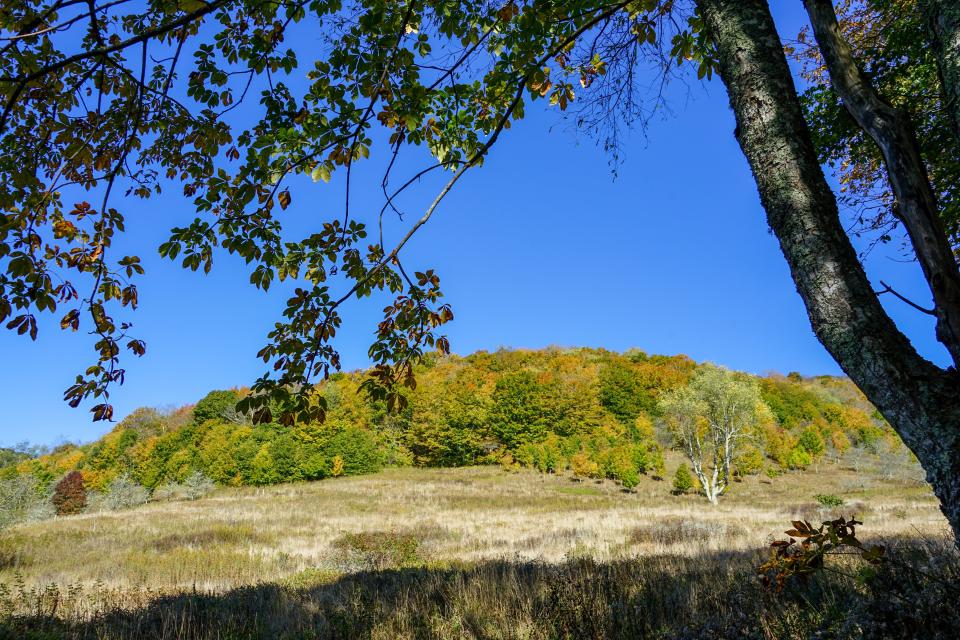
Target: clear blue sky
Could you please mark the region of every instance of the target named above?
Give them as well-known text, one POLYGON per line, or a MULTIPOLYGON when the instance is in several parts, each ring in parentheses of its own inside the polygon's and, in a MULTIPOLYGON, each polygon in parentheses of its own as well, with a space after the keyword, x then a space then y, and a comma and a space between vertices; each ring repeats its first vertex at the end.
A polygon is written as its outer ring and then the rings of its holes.
MULTIPOLYGON (((528 118, 501 140, 482 169, 466 177, 409 247, 404 264, 413 268, 436 267, 456 316, 448 331, 454 351, 461 354, 503 346, 536 348, 554 344, 596 346, 617 350, 638 347, 652 353, 681 354, 752 372, 840 373, 838 367, 815 339, 774 236, 769 233, 752 178, 732 134, 734 126, 722 85, 717 82, 675 91, 674 115, 655 122, 647 138, 632 136, 615 181, 602 150, 558 124, 557 115, 528 108, 528 118)), ((144 203, 128 203, 129 249, 142 255, 148 276, 140 281, 141 306, 134 316, 136 334, 148 341, 148 355, 137 361, 127 359, 127 384, 114 390, 112 399, 120 418, 137 406, 168 406, 193 402, 212 389, 251 383, 264 369, 255 354, 283 306, 284 290, 264 294, 247 285, 248 270, 240 261, 222 256, 207 277, 158 259, 155 249, 169 228, 195 217, 188 202, 173 196, 144 203)), ((6 331, 0 332, 0 392, 4 407, 0 421, 0 444, 94 439, 111 426, 91 423, 86 410, 70 410, 60 399, 63 390, 92 357, 85 337, 63 333, 47 322, 37 344, 6 331)), ((365 366, 367 348, 382 305, 370 300, 351 305, 337 342, 346 370, 365 366)), ((338 209, 341 193, 334 185, 305 183, 294 188, 294 204, 287 213, 295 227, 308 229, 338 209)), ((867 261, 873 280, 885 279, 922 304, 930 299, 915 264, 903 264, 894 251, 877 251, 867 261)), ((928 318, 891 299, 885 304, 922 353, 940 363, 946 361, 928 318)), ((801 2, 774 2, 781 34, 792 37, 801 25, 801 2)), ((363 197, 363 182, 357 181, 357 210, 377 200, 363 197)), ((371 192, 379 183, 372 172, 365 174, 371 192)))

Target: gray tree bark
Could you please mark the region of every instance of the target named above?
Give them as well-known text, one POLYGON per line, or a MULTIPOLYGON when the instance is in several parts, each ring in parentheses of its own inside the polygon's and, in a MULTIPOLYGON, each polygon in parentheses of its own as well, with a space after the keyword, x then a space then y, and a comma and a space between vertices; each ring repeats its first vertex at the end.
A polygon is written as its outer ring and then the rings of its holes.
POLYGON ((717 49, 720 75, 726 86, 737 125, 735 135, 749 163, 770 225, 779 241, 817 337, 845 371, 877 407, 920 460, 956 538, 960 541, 960 402, 960 383, 954 371, 943 371, 919 355, 883 309, 840 222, 836 199, 823 176, 776 28, 765 0, 697 0, 697 5, 717 49))
POLYGON ((815 36, 829 72, 832 83, 847 110, 860 127, 874 140, 883 155, 888 177, 896 199, 895 213, 905 226, 926 279, 932 291, 937 319, 937 336, 950 352, 956 367, 960 368, 960 272, 940 219, 937 199, 929 180, 912 125, 906 117, 881 97, 858 67, 851 50, 841 34, 832 0, 804 0, 815 36))
POLYGON ((937 60, 943 97, 944 106, 951 118, 958 141, 960 141, 960 4, 955 0, 923 0, 922 7, 926 16, 932 44, 937 60))

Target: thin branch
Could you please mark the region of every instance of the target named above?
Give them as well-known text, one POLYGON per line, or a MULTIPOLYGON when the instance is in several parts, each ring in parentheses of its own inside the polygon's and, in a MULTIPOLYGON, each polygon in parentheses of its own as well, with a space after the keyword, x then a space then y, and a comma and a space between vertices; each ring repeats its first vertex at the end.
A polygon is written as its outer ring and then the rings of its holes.
POLYGON ((22 76, 10 76, 0 77, 0 82, 11 83, 17 83, 0 117, 0 133, 5 131, 8 117, 23 91, 31 83, 47 75, 61 70, 75 63, 92 58, 102 58, 112 53, 123 50, 136 44, 142 43, 186 25, 236 0, 212 0, 210 3, 171 22, 159 25, 130 38, 107 46, 99 47, 67 57, 22 76))
POLYGON ((879 296, 887 293, 891 293, 903 302, 923 313, 936 317, 937 314, 935 309, 927 309, 913 302, 895 290, 882 280, 880 285, 883 285, 885 289, 873 292, 879 296))

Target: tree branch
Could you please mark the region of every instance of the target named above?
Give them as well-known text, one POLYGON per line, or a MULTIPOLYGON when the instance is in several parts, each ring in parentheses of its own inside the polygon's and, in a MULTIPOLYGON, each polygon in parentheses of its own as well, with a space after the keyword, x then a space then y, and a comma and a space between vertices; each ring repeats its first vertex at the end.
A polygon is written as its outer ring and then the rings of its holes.
POLYGON ((946 346, 956 366, 960 367, 960 272, 939 216, 939 207, 926 171, 913 128, 905 116, 882 98, 873 87, 869 79, 858 67, 849 46, 843 38, 831 0, 804 0, 814 33, 830 74, 830 78, 846 109, 858 124, 875 142, 883 155, 889 181, 897 200, 894 212, 903 222, 933 295, 937 320, 937 338, 946 346))

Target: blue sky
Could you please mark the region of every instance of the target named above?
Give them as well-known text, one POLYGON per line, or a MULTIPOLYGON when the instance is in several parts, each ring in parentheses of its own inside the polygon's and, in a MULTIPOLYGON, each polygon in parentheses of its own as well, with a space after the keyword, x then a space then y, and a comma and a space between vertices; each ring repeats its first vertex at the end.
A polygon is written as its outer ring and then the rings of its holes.
MULTIPOLYGON (((752 178, 733 136, 734 124, 722 86, 717 81, 688 90, 676 84, 671 115, 654 122, 647 136, 631 135, 615 180, 603 151, 537 106, 495 146, 483 169, 467 175, 405 252, 407 268, 435 267, 457 317, 447 330, 455 353, 500 347, 593 346, 622 350, 635 346, 652 353, 681 354, 752 372, 839 373, 839 369, 815 338, 774 236, 769 233, 752 178)), ((112 400, 120 417, 138 406, 172 406, 195 401, 211 389, 248 384, 264 371, 255 354, 284 305, 283 287, 266 295, 247 285, 248 270, 240 261, 221 256, 207 277, 158 259, 155 249, 170 227, 195 217, 188 202, 175 196, 127 204, 130 249, 143 257, 148 276, 140 281, 141 307, 133 317, 136 334, 148 342, 148 355, 137 361, 127 360, 127 384, 114 390, 112 400)), ((111 426, 91 423, 86 410, 70 410, 60 399, 63 390, 92 357, 85 336, 60 332, 47 322, 37 343, 0 331, 0 397, 5 407, 0 422, 0 446, 27 440, 40 443, 94 439, 111 426)), ((365 366, 367 348, 382 305, 374 299, 351 304, 337 342, 346 370, 365 366)), ((308 229, 338 210, 341 194, 336 184, 304 183, 293 188, 294 203, 286 214, 295 228, 308 229)), ((930 299, 915 263, 903 263, 894 250, 879 250, 869 256, 866 266, 874 282, 884 279, 922 304, 930 299)), ((941 364, 946 361, 928 318, 893 300, 883 301, 922 354, 941 364)), ((794 36, 801 23, 801 3, 774 3, 781 34, 794 36)), ((380 185, 373 169, 358 174, 356 208, 373 207, 377 199, 363 193, 380 185)))

